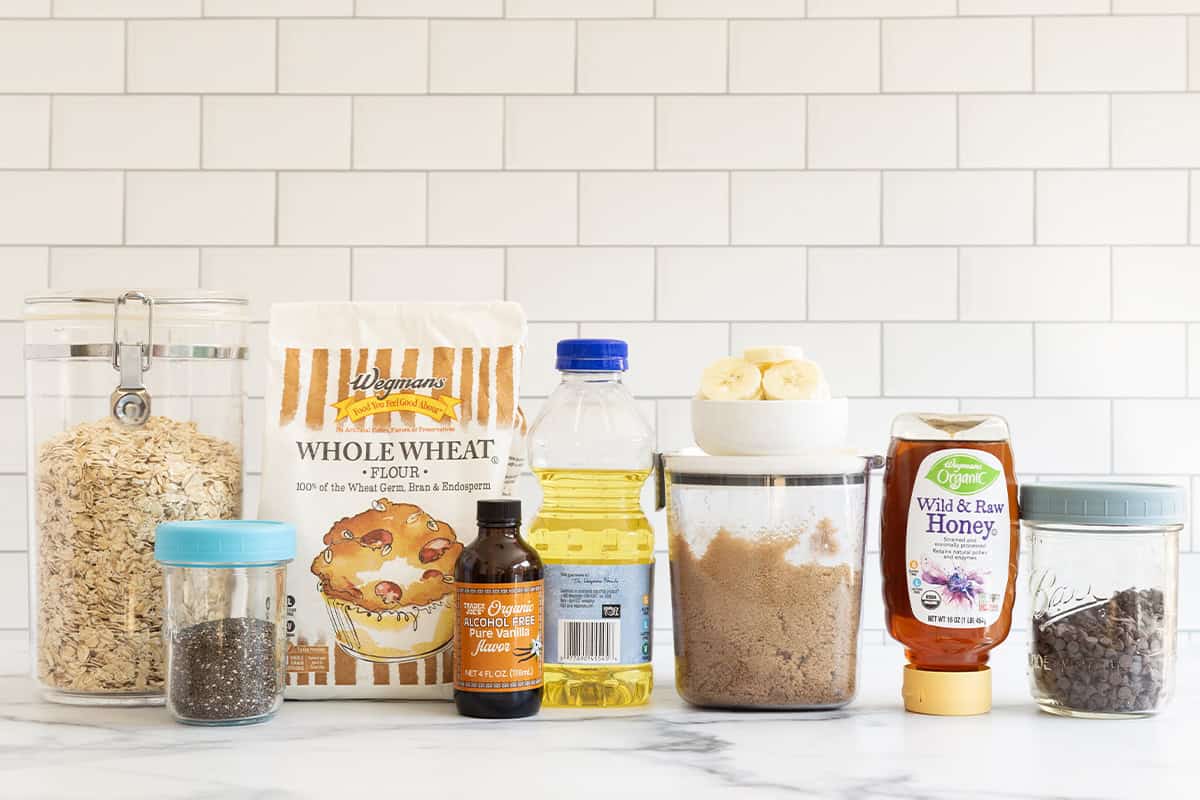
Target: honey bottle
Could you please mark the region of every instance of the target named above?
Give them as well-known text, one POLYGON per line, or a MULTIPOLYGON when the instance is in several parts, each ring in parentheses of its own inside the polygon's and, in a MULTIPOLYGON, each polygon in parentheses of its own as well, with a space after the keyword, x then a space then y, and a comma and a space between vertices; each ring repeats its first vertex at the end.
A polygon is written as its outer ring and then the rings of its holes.
POLYGON ((487 718, 513 718, 531 716, 540 711, 543 685, 543 658, 542 654, 544 603, 543 565, 538 553, 520 536, 521 504, 517 499, 478 500, 477 511, 479 529, 477 539, 461 552, 455 568, 456 606, 454 674, 454 697, 458 712, 464 716, 487 718))
POLYGON ((939 715, 967 715, 985 713, 991 709, 991 673, 987 664, 989 651, 1003 641, 1010 631, 1019 548, 1019 521, 1016 484, 1007 423, 999 416, 983 415, 902 414, 894 420, 885 473, 881 528, 881 566, 886 626, 891 636, 904 645, 907 659, 902 692, 907 711, 939 715))

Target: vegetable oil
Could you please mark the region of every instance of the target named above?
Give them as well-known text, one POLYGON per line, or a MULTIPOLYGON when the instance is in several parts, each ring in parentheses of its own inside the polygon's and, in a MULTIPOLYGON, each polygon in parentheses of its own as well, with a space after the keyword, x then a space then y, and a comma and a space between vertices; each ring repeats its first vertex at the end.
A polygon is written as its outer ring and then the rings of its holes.
POLYGON ((652 666, 654 533, 641 507, 640 494, 653 462, 653 433, 621 379, 628 363, 627 344, 618 340, 573 340, 559 342, 557 365, 564 378, 529 431, 529 461, 543 488, 543 504, 529 528, 528 540, 542 558, 545 574, 544 706, 619 707, 647 703, 652 689, 652 666))

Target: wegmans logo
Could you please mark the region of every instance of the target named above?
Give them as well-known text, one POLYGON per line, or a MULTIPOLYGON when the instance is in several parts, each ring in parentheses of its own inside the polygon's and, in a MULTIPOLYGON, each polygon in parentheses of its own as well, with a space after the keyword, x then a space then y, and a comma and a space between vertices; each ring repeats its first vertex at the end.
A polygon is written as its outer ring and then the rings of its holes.
POLYGON ((349 386, 352 391, 373 392, 371 396, 361 397, 348 396, 330 405, 339 411, 335 421, 346 419, 356 422, 368 416, 379 413, 410 412, 421 414, 439 422, 446 418, 457 420, 456 407, 462 403, 461 399, 447 395, 433 396, 413 393, 412 389, 425 389, 440 390, 446 386, 445 378, 382 378, 377 367, 354 377, 349 386))
POLYGON ((925 477, 943 489, 959 495, 971 495, 983 491, 995 482, 1002 473, 973 456, 958 454, 944 457, 935 462, 925 477))

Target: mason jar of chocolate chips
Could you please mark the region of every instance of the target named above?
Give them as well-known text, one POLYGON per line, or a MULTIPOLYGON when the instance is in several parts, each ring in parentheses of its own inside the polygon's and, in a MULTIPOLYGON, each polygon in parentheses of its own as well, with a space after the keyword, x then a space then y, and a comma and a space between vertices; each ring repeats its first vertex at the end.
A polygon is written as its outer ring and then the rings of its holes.
POLYGON ((1185 519, 1186 493, 1182 486, 1093 482, 1022 485, 1020 505, 1023 526, 1032 548, 1030 579, 1032 618, 1029 671, 1032 695, 1042 710, 1065 716, 1107 718, 1147 716, 1161 711, 1170 699, 1175 679, 1179 535, 1185 519))

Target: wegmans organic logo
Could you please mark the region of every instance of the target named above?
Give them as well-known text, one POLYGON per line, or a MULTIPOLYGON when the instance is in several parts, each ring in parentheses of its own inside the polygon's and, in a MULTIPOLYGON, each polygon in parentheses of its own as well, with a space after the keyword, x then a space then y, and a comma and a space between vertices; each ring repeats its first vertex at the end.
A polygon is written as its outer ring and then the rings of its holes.
POLYGON ((959 495, 972 495, 984 490, 994 483, 1001 473, 977 458, 967 455, 957 454, 944 457, 935 462, 925 477, 943 489, 959 495))
POLYGON ((382 378, 377 367, 354 377, 349 384, 350 391, 371 392, 370 396, 358 398, 350 395, 330 405, 339 411, 335 421, 346 419, 356 422, 368 416, 379 413, 410 412, 421 414, 439 422, 445 419, 457 420, 456 407, 462 403, 461 399, 448 395, 431 396, 416 393, 410 390, 419 389, 441 390, 446 384, 446 379, 439 377, 415 378, 382 378))

